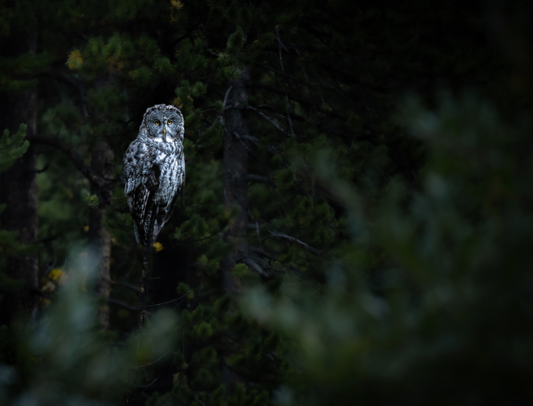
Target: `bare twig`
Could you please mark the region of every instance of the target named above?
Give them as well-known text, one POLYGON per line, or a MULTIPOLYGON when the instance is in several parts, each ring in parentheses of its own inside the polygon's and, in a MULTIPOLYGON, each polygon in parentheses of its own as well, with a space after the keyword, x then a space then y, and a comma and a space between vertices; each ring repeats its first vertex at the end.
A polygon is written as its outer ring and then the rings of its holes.
POLYGON ((249 250, 250 251, 257 254, 266 256, 268 258, 274 260, 278 259, 277 258, 265 251, 263 247, 248 246, 249 250))
POLYGON ((223 111, 225 110, 228 96, 230 92, 233 87, 233 85, 231 85, 226 92, 224 99, 223 106, 223 111))
MULTIPOLYGON (((288 52, 287 48, 285 47, 281 41, 279 31, 276 27, 276 37, 278 41, 279 45, 279 56, 281 68, 283 72, 285 72, 282 57, 281 47, 283 46, 284 50, 288 52)), ((285 93, 285 94, 287 113, 289 124, 291 130, 291 134, 294 134, 291 117, 290 118, 289 107, 290 106, 289 99, 287 93, 285 93)), ((285 86, 286 88, 288 87, 285 79, 284 77, 285 86)))
POLYGON ((112 280, 109 280, 111 284, 119 286, 123 286, 128 288, 137 292, 140 292, 140 288, 132 284, 125 282, 116 281, 112 280))
POLYGON ((137 388, 145 388, 149 387, 159 379, 157 376, 151 383, 145 386, 140 386, 136 385, 137 388))
POLYGON ((137 308, 129 305, 120 301, 113 299, 108 299, 108 303, 111 304, 112 304, 130 311, 137 311, 137 308))
POLYGON ((300 244, 309 251, 316 255, 322 256, 324 253, 324 251, 314 248, 310 246, 304 242, 294 237, 285 234, 274 232, 270 230, 269 229, 270 234, 275 237, 279 238, 283 238, 297 243, 300 244))
POLYGON ((171 352, 171 350, 169 350, 164 354, 162 355, 157 359, 149 363, 135 367, 135 369, 138 369, 146 367, 154 364, 161 360, 163 358, 171 352))
POLYGON ((255 137, 247 136, 242 136, 235 131, 234 130, 234 135, 237 139, 251 155, 253 152, 248 146, 245 141, 248 139, 257 140, 255 137))
POLYGON ((256 233, 260 247, 264 252, 264 247, 263 249, 261 238, 259 229, 259 225, 257 221, 256 220, 255 226, 256 224, 256 233))
POLYGON ((272 276, 262 269, 252 258, 248 257, 244 257, 243 259, 242 257, 242 262, 251 267, 258 273, 262 276, 269 278, 273 277, 272 276))
POLYGON ((200 400, 198 398, 195 392, 193 396, 196 401, 197 402, 202 406, 206 406, 206 404, 200 400))
POLYGON ((289 134, 283 129, 273 120, 265 114, 263 113, 259 110, 253 107, 249 106, 248 105, 248 109, 249 109, 256 112, 259 115, 269 122, 277 129, 282 133, 287 136, 289 136, 289 134))
POLYGON ((145 307, 143 308, 156 307, 161 306, 167 304, 172 303, 181 299, 182 299, 188 295, 193 290, 186 292, 185 294, 177 298, 166 302, 150 305, 143 306, 145 307))

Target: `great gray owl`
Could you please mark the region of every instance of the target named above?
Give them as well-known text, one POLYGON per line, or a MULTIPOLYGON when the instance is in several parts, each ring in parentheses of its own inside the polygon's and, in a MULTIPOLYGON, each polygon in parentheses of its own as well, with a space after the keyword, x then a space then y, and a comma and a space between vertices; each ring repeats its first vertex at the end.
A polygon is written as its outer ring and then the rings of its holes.
POLYGON ((145 112, 138 136, 129 146, 124 155, 121 179, 125 186, 124 190, 127 195, 129 208, 134 221, 135 234, 137 242, 145 246, 149 246, 153 244, 163 226, 171 217, 177 197, 185 180, 185 164, 183 148, 184 128, 184 122, 182 114, 175 106, 160 104, 149 108, 145 112))

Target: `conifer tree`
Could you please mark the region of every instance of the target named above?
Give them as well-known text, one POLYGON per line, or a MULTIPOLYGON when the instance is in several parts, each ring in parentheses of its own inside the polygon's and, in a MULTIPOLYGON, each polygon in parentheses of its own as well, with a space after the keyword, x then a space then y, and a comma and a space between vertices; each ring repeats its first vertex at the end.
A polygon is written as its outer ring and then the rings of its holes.
MULTIPOLYGON (((18 233, 15 231, 9 231, 4 229, 0 229, 0 245, 1 249, 0 264, 0 301, 7 301, 12 299, 12 297, 18 294, 25 284, 25 282, 21 275, 10 275, 5 272, 8 258, 13 257, 23 257, 34 251, 31 246, 24 245, 16 239, 18 233)), ((8 129, 4 130, 3 134, 0 138, 0 173, 8 169, 28 150, 29 144, 25 139, 26 126, 23 123, 20 127, 18 132, 10 136, 8 129)), ((2 315, 2 323, 9 324, 13 315, 14 310, 8 303, 2 315)), ((0 212, 5 210, 6 206, 2 205, 0 208, 0 212)))
MULTIPOLYGON (((37 23, 37 17, 26 2, 16 1, 2 5, 2 27, 0 51, 1 55, 0 120, 2 132, 5 128, 12 134, 16 133, 21 123, 25 125, 28 132, 33 135, 36 131, 37 113, 37 99, 35 75, 48 67, 48 58, 37 49, 38 37, 36 32, 29 27, 37 23)), ((36 150, 31 146, 28 151, 0 176, 0 201, 5 205, 1 217, 2 227, 17 234, 16 239, 21 244, 36 244, 38 239, 37 235, 38 223, 37 213, 36 150)), ((34 253, 20 257, 12 255, 7 257, 3 271, 8 277, 23 281, 24 287, 15 294, 4 298, 1 322, 7 325, 14 314, 24 315, 26 319, 34 318, 37 309, 38 275, 38 256, 34 253)))

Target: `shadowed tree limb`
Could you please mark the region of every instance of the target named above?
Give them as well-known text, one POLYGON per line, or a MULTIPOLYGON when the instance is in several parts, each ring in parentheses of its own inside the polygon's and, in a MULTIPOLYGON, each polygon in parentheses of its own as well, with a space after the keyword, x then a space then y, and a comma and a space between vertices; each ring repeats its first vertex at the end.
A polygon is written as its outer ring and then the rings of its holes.
POLYGON ((84 163, 80 156, 76 152, 73 146, 56 138, 44 135, 29 135, 25 138, 31 143, 46 145, 53 147, 61 152, 68 157, 77 170, 81 172, 91 183, 100 188, 110 187, 111 183, 106 180, 90 167, 84 163))

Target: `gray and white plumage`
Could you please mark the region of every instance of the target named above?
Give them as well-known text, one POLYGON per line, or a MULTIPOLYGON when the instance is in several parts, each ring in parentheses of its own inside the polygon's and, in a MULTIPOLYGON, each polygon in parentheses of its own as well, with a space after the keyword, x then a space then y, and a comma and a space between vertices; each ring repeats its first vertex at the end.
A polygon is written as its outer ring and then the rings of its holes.
POLYGON ((176 200, 185 182, 185 164, 183 147, 184 129, 184 122, 182 114, 175 106, 161 104, 148 108, 145 112, 138 136, 129 146, 124 155, 121 179, 125 186, 124 190, 127 195, 129 208, 135 224, 135 234, 137 242, 148 247, 154 243, 163 225, 168 221, 172 214, 176 200))

